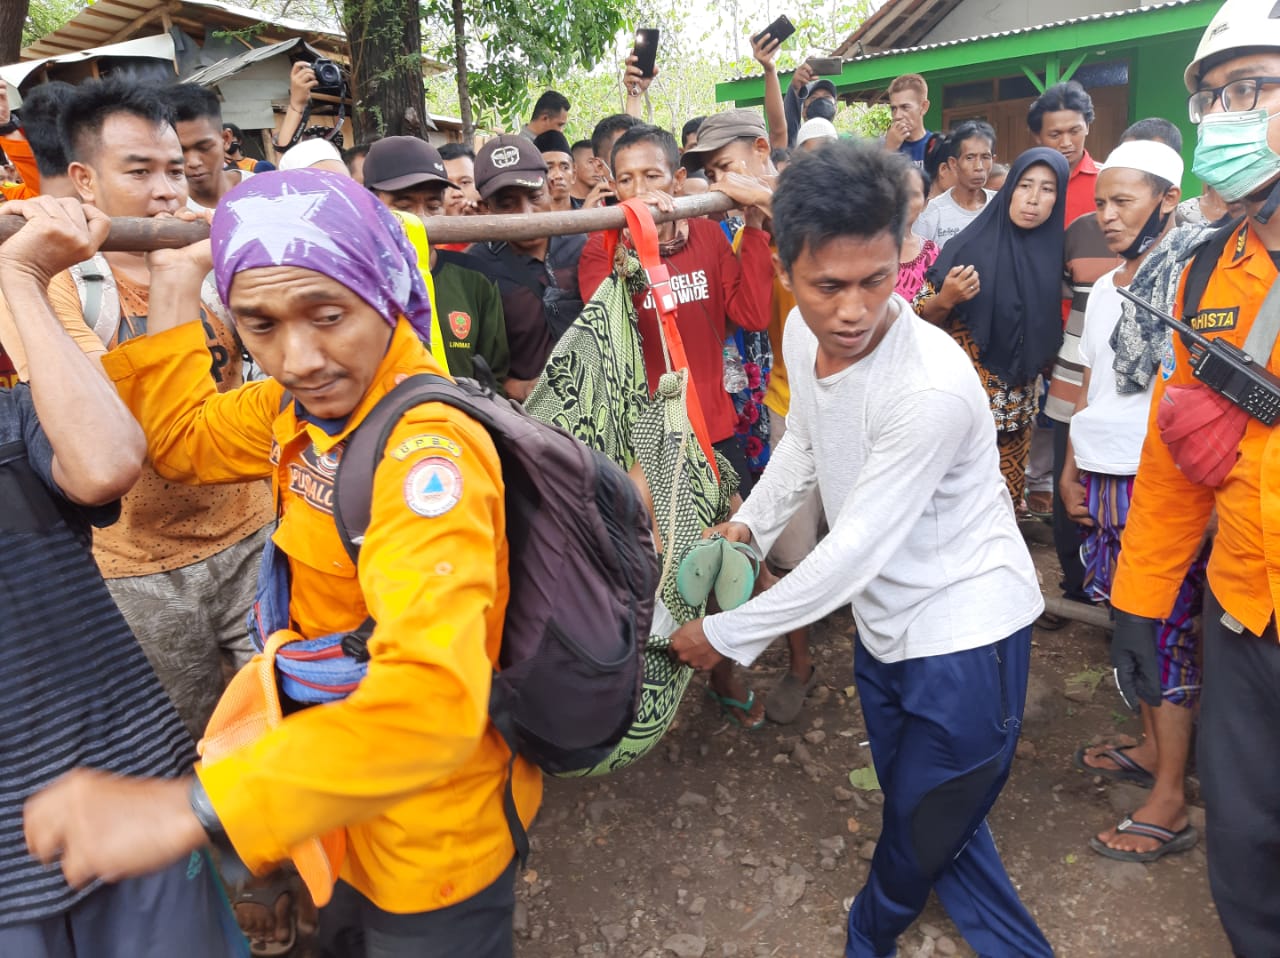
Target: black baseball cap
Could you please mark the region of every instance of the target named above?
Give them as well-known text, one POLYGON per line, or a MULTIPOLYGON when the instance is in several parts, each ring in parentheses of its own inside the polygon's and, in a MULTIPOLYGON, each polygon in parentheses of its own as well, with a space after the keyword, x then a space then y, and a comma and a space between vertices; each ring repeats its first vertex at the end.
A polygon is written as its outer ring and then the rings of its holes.
POLYGON ((518 186, 528 189, 539 189, 545 185, 547 166, 540 152, 533 142, 524 136, 505 133, 486 142, 476 156, 474 163, 474 176, 476 188, 481 198, 486 200, 501 189, 510 186, 518 186))
POLYGON ((838 97, 837 89, 832 81, 828 79, 819 79, 811 83, 806 94, 806 99, 813 96, 818 90, 827 90, 834 99, 838 97))
POLYGON ((390 136, 375 141, 370 147, 365 160, 363 175, 365 185, 371 189, 390 192, 428 183, 455 186, 448 179, 443 162, 436 148, 420 138, 411 136, 390 136))

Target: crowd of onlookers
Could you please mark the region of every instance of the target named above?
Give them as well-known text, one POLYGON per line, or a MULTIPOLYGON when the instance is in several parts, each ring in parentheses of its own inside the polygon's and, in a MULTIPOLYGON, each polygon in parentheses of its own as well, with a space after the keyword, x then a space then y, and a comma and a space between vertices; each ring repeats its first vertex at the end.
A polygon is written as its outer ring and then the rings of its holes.
MULTIPOLYGON (((1100 856, 1145 863, 1195 846, 1184 785, 1205 673, 1270 675, 1275 663, 1222 662, 1224 635, 1276 638, 1264 544, 1270 507, 1258 418, 1193 394, 1186 345, 1124 295, 1133 291, 1203 334, 1244 337, 1275 273, 1264 177, 1214 165, 1215 109, 1244 114, 1276 98, 1280 36, 1248 34, 1229 0, 1188 73, 1201 195, 1185 199, 1182 133, 1166 118, 1139 118, 1100 163, 1086 147, 1096 114, 1087 90, 1072 80, 1049 86, 1027 110, 1033 149, 1008 157, 983 119, 932 132, 927 79, 904 74, 885 92, 892 121, 876 143, 847 144, 835 129, 841 91, 802 65, 783 88, 767 32, 752 42, 764 75, 765 107, 692 118, 676 133, 640 120, 647 78, 632 58, 623 69, 627 111, 597 119, 588 140, 564 135, 572 103, 547 90, 522 129, 471 145, 392 135, 344 150, 303 128, 316 74, 297 62, 273 164, 255 159, 213 92, 195 84, 41 83, 11 112, 0 84, 1 212, 28 221, 0 250, 0 454, 0 468, 15 667, 0 708, 13 748, 0 815, 0 953, 62 958, 81 940, 170 942, 198 956, 237 953, 215 870, 304 859, 338 833, 349 863, 329 908, 328 954, 402 955, 427 935, 441 954, 503 955, 510 933, 473 947, 486 926, 508 924, 512 787, 527 819, 537 806, 536 768, 507 751, 473 699, 497 659, 507 557, 501 531, 500 461, 464 415, 401 423, 375 489, 366 560, 337 548, 335 472, 346 438, 381 387, 428 368, 482 380, 519 403, 534 395, 557 345, 619 269, 614 236, 588 232, 434 244, 422 221, 485 213, 529 219, 636 200, 656 211, 707 190, 729 197, 730 213, 666 220, 656 231, 698 421, 715 460, 735 475, 734 519, 715 531, 748 548, 768 589, 741 610, 679 623, 672 654, 708 674, 708 692, 743 729, 796 721, 819 678, 807 635, 818 609, 851 602, 859 626, 857 678, 887 805, 882 847, 850 917, 849 955, 881 954, 935 885, 957 922, 991 954, 1051 954, 1004 874, 983 819, 1007 775, 1021 713, 1031 628, 1061 629, 1070 604, 1044 608, 1014 522, 1050 522, 1061 576, 1046 593, 1115 609, 1118 683, 1141 694, 1142 741, 1083 746, 1069 759, 1087 773, 1151 788, 1143 804, 1088 842, 1100 856), (268 636, 272 594, 301 639, 375 626, 368 677, 340 703, 294 714, 193 780, 194 741, 226 719, 255 653, 245 616, 268 636), (209 219, 213 242, 174 252, 98 251, 109 217, 209 219), (989 691, 1002 739, 916 690, 941 681, 989 691), (785 633, 788 671, 766 694, 735 668, 785 633), (367 753, 371 728, 394 748, 447 752, 435 779, 367 753), (973 767, 947 772, 905 714, 951 729, 949 745, 973 767), (132 778, 71 780, 23 804, 75 765, 182 786, 130 793, 132 778), (468 652, 449 651, 427 614, 426 605, 484 638, 468 652), (398 709, 409 692, 443 702, 441 728, 417 729, 398 709), (407 548, 396 510, 439 523, 431 547, 407 548), (127 918, 152 896, 169 895, 165 917, 132 929, 127 918), (1013 611, 982 610, 980 595, 994 588, 1013 611), (955 889, 986 881, 982 908, 955 889), (113 881, 114 900, 95 895, 94 879, 113 881), (972 655, 993 649, 996 674, 972 655)), ((258 955, 285 953, 317 920, 312 898, 291 872, 233 881, 235 917, 258 955)), ((641 382, 653 393, 673 362, 655 290, 631 287, 641 382)), ((1216 858, 1213 890, 1239 954, 1266 954, 1240 873, 1216 858)), ((1242 733, 1218 691, 1209 746, 1219 783, 1249 776, 1223 739, 1242 733)), ((1272 778, 1205 789, 1223 808, 1267 801, 1272 778)), ((1274 845, 1248 863, 1255 885, 1276 871, 1274 845)), ((1211 810, 1210 830, 1235 855, 1239 836, 1211 810)))

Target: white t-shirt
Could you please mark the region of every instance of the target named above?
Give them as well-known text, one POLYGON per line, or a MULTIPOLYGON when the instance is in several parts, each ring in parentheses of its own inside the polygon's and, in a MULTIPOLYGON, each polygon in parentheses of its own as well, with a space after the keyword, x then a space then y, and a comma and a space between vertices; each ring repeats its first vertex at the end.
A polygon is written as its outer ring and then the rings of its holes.
MULTIPOLYGON (((189 196, 187 202, 187 208, 197 213, 203 213, 210 209, 202 205, 189 196)), ((239 182, 243 182, 256 174, 246 170, 238 169, 236 170, 227 172, 238 172, 241 176, 239 182)))
POLYGON ((745 523, 765 555, 816 484, 831 531, 799 566, 774 586, 737 609, 705 618, 704 631, 711 645, 727 657, 749 664, 778 636, 850 604, 867 651, 884 663, 938 655, 990 645, 1031 624, 1044 608, 1037 577, 1002 478, 988 398, 967 356, 950 336, 917 316, 896 293, 889 303, 898 316, 874 352, 824 380, 816 378, 817 340, 795 309, 784 326, 783 349, 792 395, 785 436, 772 452, 770 464, 734 520, 745 523))
MULTIPOLYGON (((986 202, 976 210, 969 210, 962 207, 954 200, 952 189, 931 200, 920 214, 913 229, 915 233, 923 238, 930 239, 941 249, 946 243, 974 220, 986 207, 986 202)), ((983 189, 988 203, 995 195, 994 191, 983 189)))
POLYGON ((1090 371, 1086 408, 1074 414, 1070 423, 1069 432, 1077 466, 1080 470, 1109 475, 1127 476, 1136 474, 1147 429, 1151 400, 1149 389, 1139 393, 1118 394, 1113 368, 1114 352, 1109 342, 1121 315, 1123 300, 1116 290, 1114 279, 1121 266, 1095 281, 1088 300, 1079 347, 1080 362, 1090 371))

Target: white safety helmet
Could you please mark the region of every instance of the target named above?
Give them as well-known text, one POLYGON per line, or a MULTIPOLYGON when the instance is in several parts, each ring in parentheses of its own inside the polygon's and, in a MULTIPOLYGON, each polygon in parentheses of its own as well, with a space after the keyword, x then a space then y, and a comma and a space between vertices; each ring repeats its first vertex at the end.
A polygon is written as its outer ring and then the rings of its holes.
POLYGON ((1201 39, 1193 59, 1184 72, 1184 82, 1189 93, 1194 93, 1198 87, 1204 62, 1211 58, 1220 59, 1222 54, 1249 49, 1280 48, 1280 3, 1275 0, 1226 0, 1210 22, 1201 39))

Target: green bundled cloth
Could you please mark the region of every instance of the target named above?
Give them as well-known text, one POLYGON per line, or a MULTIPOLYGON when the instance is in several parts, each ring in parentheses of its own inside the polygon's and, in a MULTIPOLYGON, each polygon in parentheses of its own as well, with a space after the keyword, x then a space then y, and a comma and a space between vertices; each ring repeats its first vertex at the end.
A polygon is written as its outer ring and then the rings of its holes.
POLYGON ((702 615, 705 608, 688 606, 677 591, 675 569, 679 559, 702 537, 703 529, 726 520, 739 480, 729 463, 718 454, 718 480, 695 437, 687 412, 687 369, 663 374, 655 397, 649 394, 633 296, 646 290, 645 276, 635 255, 623 250, 614 269, 557 344, 524 408, 537 419, 560 427, 628 470, 638 464, 650 490, 655 518, 655 541, 661 541, 662 565, 652 632, 644 648, 644 674, 637 720, 612 754, 595 768, 574 775, 602 775, 629 765, 648 752, 669 728, 693 673, 665 653, 675 628, 702 615))

